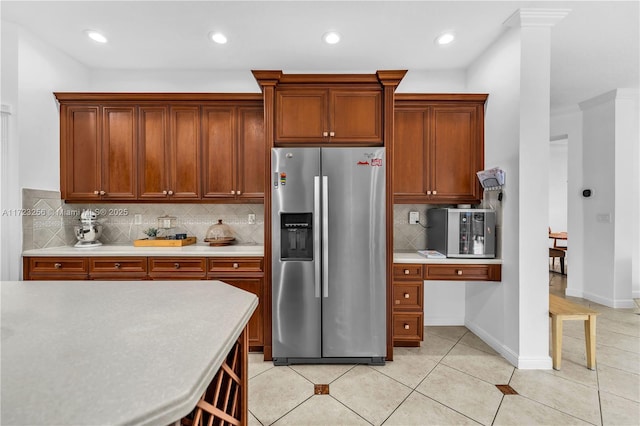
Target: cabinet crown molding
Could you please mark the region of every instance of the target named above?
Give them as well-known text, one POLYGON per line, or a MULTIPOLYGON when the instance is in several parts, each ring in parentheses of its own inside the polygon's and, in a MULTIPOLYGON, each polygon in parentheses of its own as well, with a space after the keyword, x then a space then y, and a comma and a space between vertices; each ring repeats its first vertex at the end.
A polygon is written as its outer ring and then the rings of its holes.
POLYGON ((112 101, 133 102, 195 102, 218 101, 251 101, 262 102, 263 98, 262 93, 160 93, 131 93, 119 92, 115 93, 111 92, 53 92, 58 102, 108 102, 112 101))
POLYGON ((253 75, 261 86, 273 86, 281 84, 356 84, 398 85, 408 70, 384 70, 378 71, 374 74, 321 74, 317 73, 301 74, 286 74, 279 70, 252 70, 253 75))

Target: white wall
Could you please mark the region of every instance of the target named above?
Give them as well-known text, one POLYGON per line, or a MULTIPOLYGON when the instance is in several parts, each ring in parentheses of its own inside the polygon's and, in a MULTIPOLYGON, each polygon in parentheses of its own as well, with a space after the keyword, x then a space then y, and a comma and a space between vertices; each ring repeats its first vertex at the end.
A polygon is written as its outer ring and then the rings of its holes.
MULTIPOLYGON (((2 104, 12 105, 13 109, 10 124, 13 125, 8 147, 11 182, 3 183, 2 193, 7 191, 9 195, 3 208, 13 211, 22 207, 20 188, 29 187, 43 189, 59 190, 59 112, 53 91, 86 91, 88 87, 88 70, 81 64, 16 25, 2 21, 2 104)), ((3 264, 2 279, 19 279, 21 272, 21 256, 22 226, 20 215, 2 221, 2 240, 13 242, 2 252, 3 264)))
POLYGON ((636 242, 632 235, 636 230, 633 224, 638 218, 632 216, 639 194, 631 190, 639 184, 633 180, 638 166, 633 155, 638 143, 638 92, 617 89, 581 103, 580 107, 583 112, 583 156, 584 186, 593 190, 593 195, 584 201, 584 278, 583 297, 611 307, 635 307, 632 297, 632 272, 639 261, 637 257, 632 259, 636 242))
POLYGON ((569 237, 568 243, 570 247, 567 253, 567 261, 570 265, 570 272, 567 276, 567 288, 564 294, 574 297, 583 297, 584 273, 584 205, 590 201, 582 197, 582 191, 585 187, 583 181, 583 150, 582 127, 582 114, 576 105, 574 108, 554 112, 551 117, 551 137, 558 135, 566 135, 568 147, 567 158, 567 230, 569 237))
POLYGON ((485 107, 485 163, 501 167, 506 172, 506 181, 503 190, 502 213, 502 281, 481 286, 469 285, 466 290, 466 324, 472 331, 513 362, 517 359, 519 318, 518 313, 518 276, 519 272, 518 259, 518 221, 519 187, 518 158, 520 84, 520 29, 510 29, 474 62, 467 72, 468 91, 490 94, 485 107))
POLYGON ((549 180, 548 188, 549 198, 549 226, 554 232, 567 231, 567 226, 568 202, 567 203, 568 189, 568 139, 564 138, 559 140, 551 140, 550 147, 549 180))

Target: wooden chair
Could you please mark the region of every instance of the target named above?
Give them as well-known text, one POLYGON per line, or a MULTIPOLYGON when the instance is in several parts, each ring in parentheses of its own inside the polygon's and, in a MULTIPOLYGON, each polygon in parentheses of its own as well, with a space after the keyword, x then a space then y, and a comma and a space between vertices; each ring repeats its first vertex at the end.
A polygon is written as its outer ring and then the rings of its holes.
POLYGON ((561 272, 564 276, 565 272, 565 260, 566 252, 564 249, 558 248, 551 248, 550 246, 549 251, 549 256, 552 262, 552 264, 555 264, 555 258, 559 258, 560 262, 561 270, 561 272))

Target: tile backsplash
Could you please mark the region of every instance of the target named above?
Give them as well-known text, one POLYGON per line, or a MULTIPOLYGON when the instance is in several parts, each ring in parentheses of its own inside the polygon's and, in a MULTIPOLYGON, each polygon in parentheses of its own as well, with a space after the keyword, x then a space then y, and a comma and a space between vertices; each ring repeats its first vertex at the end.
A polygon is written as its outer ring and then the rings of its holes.
POLYGON ((177 217, 175 232, 186 233, 190 236, 195 236, 203 242, 208 228, 220 219, 232 229, 238 244, 264 244, 264 206, 260 204, 211 204, 207 203, 179 204, 158 203, 152 204, 124 203, 114 203, 68 204, 62 201, 58 191, 23 189, 22 195, 23 203, 23 250, 71 245, 77 242, 74 232, 74 226, 79 224, 80 213, 85 209, 92 209, 101 213, 99 217, 103 225, 103 233, 99 240, 105 244, 132 244, 135 239, 146 238, 142 231, 150 227, 157 227, 158 217, 166 215, 177 217), (248 224, 248 214, 255 214, 255 224, 248 224), (141 224, 134 224, 136 214, 141 215, 141 224))

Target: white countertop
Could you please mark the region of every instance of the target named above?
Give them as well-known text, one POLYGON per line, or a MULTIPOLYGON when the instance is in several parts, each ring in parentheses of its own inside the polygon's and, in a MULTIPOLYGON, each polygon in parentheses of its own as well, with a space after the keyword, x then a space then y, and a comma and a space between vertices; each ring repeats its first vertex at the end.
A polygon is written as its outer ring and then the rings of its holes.
POLYGON ((264 255, 264 249, 263 245, 234 245, 213 247, 205 243, 198 243, 181 247, 135 247, 132 245, 104 245, 96 247, 82 248, 77 248, 73 246, 52 247, 50 248, 27 250, 22 253, 23 256, 48 256, 52 257, 65 256, 174 256, 200 257, 204 256, 217 257, 223 256, 246 257, 256 256, 260 257, 264 255))
POLYGON ((407 252, 397 251, 399 252, 394 252, 393 263, 434 264, 502 264, 502 259, 465 258, 456 258, 434 259, 429 259, 421 255, 414 251, 407 252))
POLYGON ((1 282, 2 370, 1 392, 2 398, 1 424, 21 425, 140 424, 166 425, 184 416, 192 410, 256 308, 258 301, 255 295, 217 281, 126 281, 116 282, 26 281, 22 282, 1 282))

